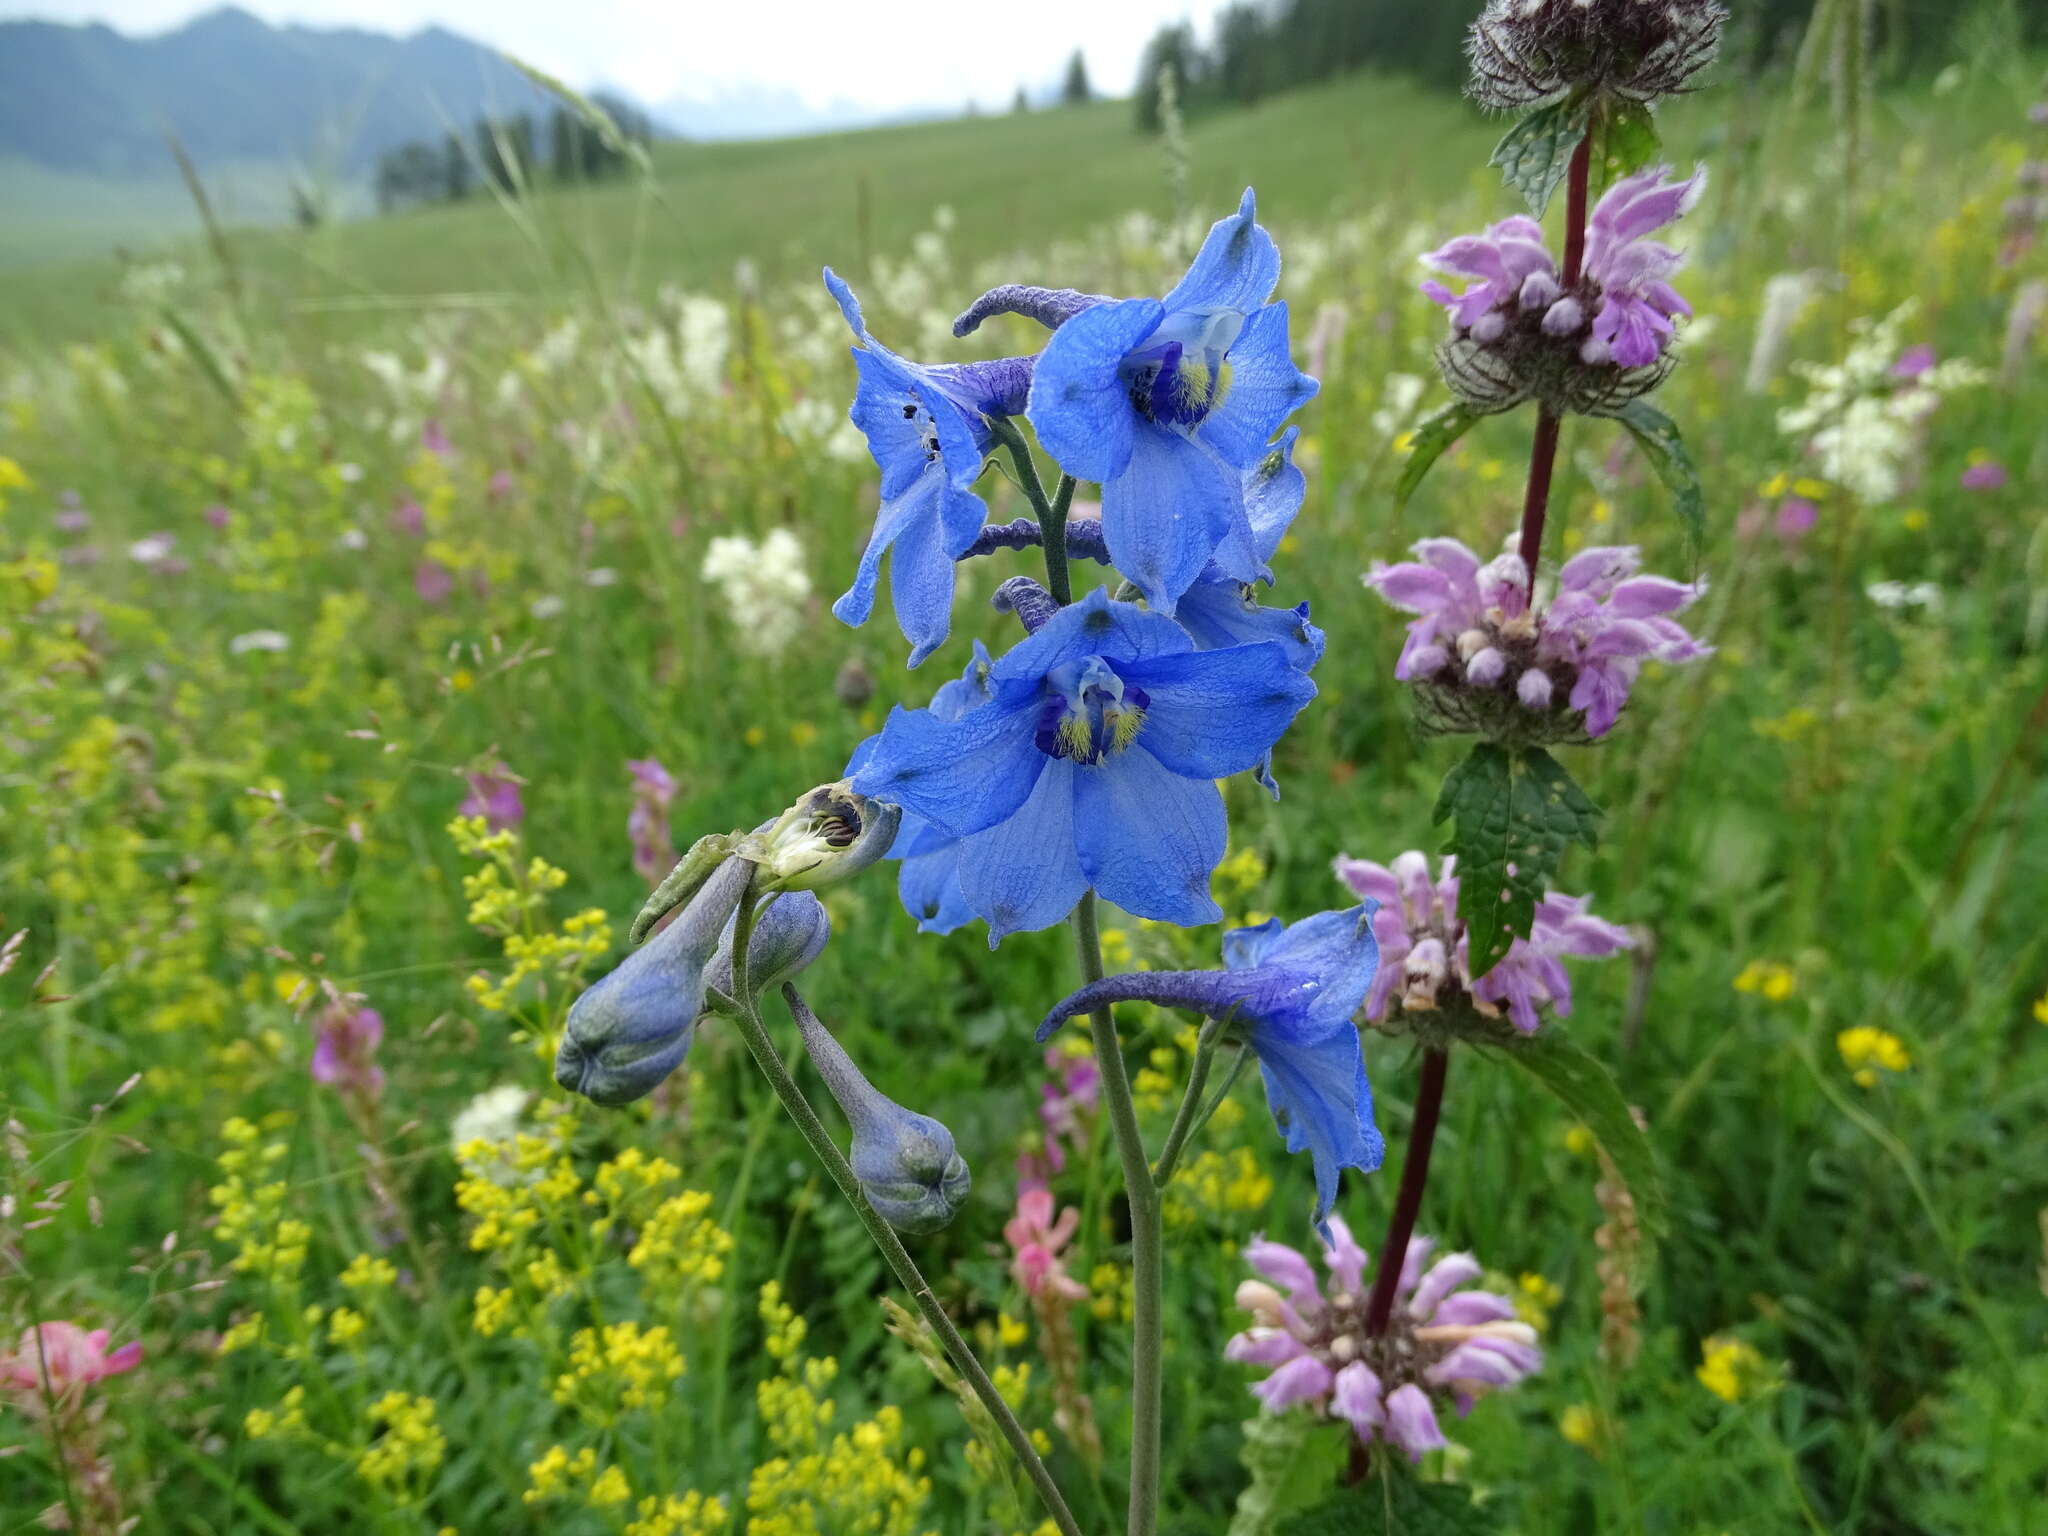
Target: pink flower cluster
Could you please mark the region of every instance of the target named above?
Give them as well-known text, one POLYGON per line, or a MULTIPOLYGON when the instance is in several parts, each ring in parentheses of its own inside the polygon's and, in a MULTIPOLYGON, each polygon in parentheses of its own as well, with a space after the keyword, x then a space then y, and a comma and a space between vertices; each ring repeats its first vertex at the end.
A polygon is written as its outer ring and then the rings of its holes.
POLYGON ((1441 272, 1474 280, 1461 294, 1432 279, 1421 290, 1448 310, 1454 329, 1484 345, 1499 344, 1530 327, 1556 342, 1575 344, 1582 363, 1637 368, 1656 363, 1674 335, 1673 318, 1693 311, 1668 281, 1684 263, 1683 253, 1648 237, 1695 207, 1705 186, 1704 170, 1682 181, 1669 181, 1670 167, 1646 169, 1615 184, 1601 199, 1586 224, 1584 264, 1578 281, 1567 290, 1545 244, 1541 225, 1524 214, 1501 220, 1479 235, 1457 237, 1422 259, 1441 272))
POLYGON ((360 998, 336 998, 322 1011, 317 1025, 318 1035, 309 1070, 312 1079, 354 1101, 372 1102, 381 1096, 386 1076, 374 1060, 385 1032, 381 1015, 371 1008, 358 1006, 360 998))
POLYGON ((109 1352, 110 1333, 105 1329, 86 1330, 71 1322, 48 1322, 24 1331, 12 1350, 0 1350, 0 1390, 29 1403, 39 1403, 44 1399, 46 1381, 49 1396, 61 1401, 104 1379, 132 1370, 142 1361, 142 1345, 136 1341, 109 1352))
POLYGON ((651 885, 659 884, 676 862, 668 809, 677 791, 676 781, 657 759, 628 760, 625 765, 633 779, 634 799, 627 819, 634 871, 651 885))
POLYGON ((1301 1403, 1350 1424, 1362 1444, 1381 1437, 1416 1460, 1446 1444, 1435 1410, 1448 1399, 1461 1415, 1484 1393, 1514 1385, 1542 1364, 1534 1330, 1518 1320, 1507 1297, 1469 1287, 1483 1272, 1472 1254, 1450 1254, 1424 1269, 1434 1241, 1418 1235, 1408 1246, 1387 1327, 1376 1335, 1366 1329, 1368 1257, 1334 1214, 1322 1260, 1333 1285, 1326 1295, 1309 1260, 1293 1248, 1257 1237, 1244 1252, 1261 1278, 1240 1284, 1235 1302, 1253 1316, 1253 1326, 1227 1341, 1225 1359, 1271 1369, 1252 1389, 1267 1412, 1278 1413, 1301 1403))
POLYGON ((1537 904, 1530 937, 1516 939, 1505 956, 1476 983, 1471 979, 1466 928, 1457 915, 1458 882, 1453 859, 1446 856, 1432 881, 1427 856, 1413 849, 1398 856, 1390 867, 1341 855, 1334 861, 1337 875, 1357 894, 1380 901, 1373 929, 1380 948, 1380 965, 1363 1009, 1368 1020, 1384 1020, 1393 1001, 1409 1012, 1441 1009, 1446 986, 1464 990, 1480 1013, 1492 1017, 1505 1011, 1515 1028, 1527 1034, 1538 1030, 1542 1007, 1569 1017, 1572 1005, 1571 983, 1560 959, 1569 955, 1603 958, 1634 944, 1626 930, 1589 913, 1590 898, 1547 892, 1537 904))
POLYGON ((1712 653, 1671 617, 1705 593, 1705 582, 1690 584, 1637 573, 1640 552, 1630 546, 1584 549, 1560 568, 1554 597, 1532 614, 1528 599, 1528 571, 1517 554, 1507 552, 1487 564, 1456 538, 1431 538, 1412 546, 1420 563, 1376 564, 1363 580, 1393 606, 1416 614, 1394 672, 1399 680, 1510 694, 1530 712, 1549 712, 1562 694, 1590 737, 1602 736, 1616 723, 1645 659, 1681 664, 1712 653))
POLYGON ((1013 1252, 1012 1272, 1019 1285, 1033 1298, 1056 1297, 1069 1301, 1085 1300, 1089 1294, 1085 1286, 1067 1274, 1062 1250, 1072 1238, 1080 1221, 1079 1209, 1070 1206, 1055 1217, 1055 1199, 1050 1191, 1041 1187, 1020 1191, 1015 1211, 1003 1228, 1004 1235, 1013 1252))

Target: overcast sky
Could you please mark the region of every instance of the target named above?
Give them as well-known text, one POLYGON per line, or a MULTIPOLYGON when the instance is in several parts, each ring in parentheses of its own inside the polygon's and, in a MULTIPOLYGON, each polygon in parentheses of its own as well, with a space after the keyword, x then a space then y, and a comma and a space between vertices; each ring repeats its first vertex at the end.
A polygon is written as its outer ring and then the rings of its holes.
MULTIPOLYGON (((1035 88, 1057 79, 1071 50, 1080 45, 1097 88, 1121 94, 1130 90, 1143 44, 1161 22, 1188 17, 1204 28, 1222 0, 1030 0, 1001 7, 953 0, 884 4, 867 0, 457 0, 241 0, 244 8, 273 22, 358 26, 403 34, 436 23, 512 52, 583 87, 613 84, 654 105, 678 94, 713 98, 736 87, 787 87, 815 108, 840 99, 885 112, 932 106, 956 108, 971 99, 986 107, 1005 105, 1021 82, 1035 88)), ((219 4, 208 0, 0 0, 0 17, 105 22, 125 32, 165 31, 219 4)))

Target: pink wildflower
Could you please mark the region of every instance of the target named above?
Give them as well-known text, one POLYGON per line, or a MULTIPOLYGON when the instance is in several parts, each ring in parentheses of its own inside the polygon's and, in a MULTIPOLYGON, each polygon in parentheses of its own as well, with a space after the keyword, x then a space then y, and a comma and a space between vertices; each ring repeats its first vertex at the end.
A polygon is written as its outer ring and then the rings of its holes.
POLYGON ((1033 1297, 1056 1296, 1072 1301, 1086 1300, 1088 1289, 1065 1272, 1062 1250, 1071 1239, 1079 1223, 1079 1210, 1069 1206, 1054 1219, 1055 1199, 1049 1190, 1038 1188, 1021 1191, 1014 1214, 1004 1225, 1004 1235, 1013 1251, 1012 1273, 1022 1288, 1033 1297))
POLYGON ((1996 461, 1986 460, 1969 465, 1963 472, 1960 478, 1962 488, 1979 491, 1989 491, 2003 488, 2008 483, 2009 475, 2004 466, 1996 461))
POLYGON ((107 1348, 110 1337, 108 1329, 86 1330, 73 1323, 58 1321, 25 1330, 12 1351, 0 1351, 0 1388, 34 1402, 43 1399, 46 1381, 50 1395, 60 1399, 87 1386, 134 1369, 141 1362, 143 1350, 137 1341, 110 1352, 107 1348))
POLYGON ((627 761, 626 766, 634 780, 634 798, 628 819, 628 834, 631 842, 634 870, 651 885, 659 883, 677 860, 667 810, 677 791, 676 782, 660 762, 652 758, 627 761))
POLYGON ((465 816, 483 816, 492 830, 502 830, 519 824, 524 816, 521 782, 502 763, 494 760, 489 766, 464 773, 470 792, 458 808, 458 813, 465 816))
POLYGON ((358 1006, 355 999, 343 999, 332 1002, 321 1014, 318 1025, 319 1034, 308 1072, 314 1081, 336 1089, 346 1098, 373 1102, 381 1095, 386 1078, 374 1059, 384 1033, 384 1023, 376 1010, 358 1006))

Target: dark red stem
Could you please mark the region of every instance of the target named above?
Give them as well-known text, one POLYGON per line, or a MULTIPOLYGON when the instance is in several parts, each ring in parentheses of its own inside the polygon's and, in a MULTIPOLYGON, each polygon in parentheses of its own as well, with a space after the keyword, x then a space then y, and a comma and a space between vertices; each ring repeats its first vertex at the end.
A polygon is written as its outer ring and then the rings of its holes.
POLYGON ((1448 1053, 1439 1047, 1425 1050, 1402 1180, 1387 1234, 1376 1259, 1376 1273, 1367 1308, 1366 1331, 1369 1335, 1385 1334, 1392 1312, 1397 1288, 1418 1215, 1439 1120, 1448 1069, 1448 1053))
MULTIPOLYGON (((1539 407, 1524 504, 1519 553, 1526 569, 1530 604, 1533 609, 1535 582, 1559 438, 1560 420, 1546 408, 1539 407)), ((1562 286, 1568 293, 1578 284, 1583 264, 1590 174, 1590 136, 1581 139, 1568 165, 1567 180, 1565 249, 1561 278, 1562 286)))

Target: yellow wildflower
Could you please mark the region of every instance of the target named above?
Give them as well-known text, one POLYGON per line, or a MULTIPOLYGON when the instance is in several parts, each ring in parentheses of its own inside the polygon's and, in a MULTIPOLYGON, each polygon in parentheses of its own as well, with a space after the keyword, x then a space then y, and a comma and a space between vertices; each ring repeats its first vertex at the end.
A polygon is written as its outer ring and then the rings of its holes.
POLYGON ((1601 1448, 1601 1438, 1598 1418, 1588 1404, 1576 1403, 1565 1408, 1558 1419, 1561 1436, 1570 1443, 1597 1456, 1601 1448))
POLYGON ((1875 1086, 1881 1073, 1903 1073, 1911 1067, 1911 1058, 1904 1044, 1898 1037, 1875 1026, 1854 1026, 1839 1033, 1836 1040, 1838 1052, 1857 1083, 1866 1088, 1875 1086))
POLYGON ((1775 1373, 1759 1352, 1744 1340, 1717 1334, 1702 1341, 1702 1363, 1694 1372, 1700 1383, 1716 1396, 1732 1404, 1757 1395, 1774 1385, 1775 1373))
POLYGON ((1790 967, 1777 962, 1753 960, 1738 974, 1733 984, 1736 991, 1759 995, 1772 1002, 1780 1002, 1789 999, 1796 991, 1796 976, 1790 967))

